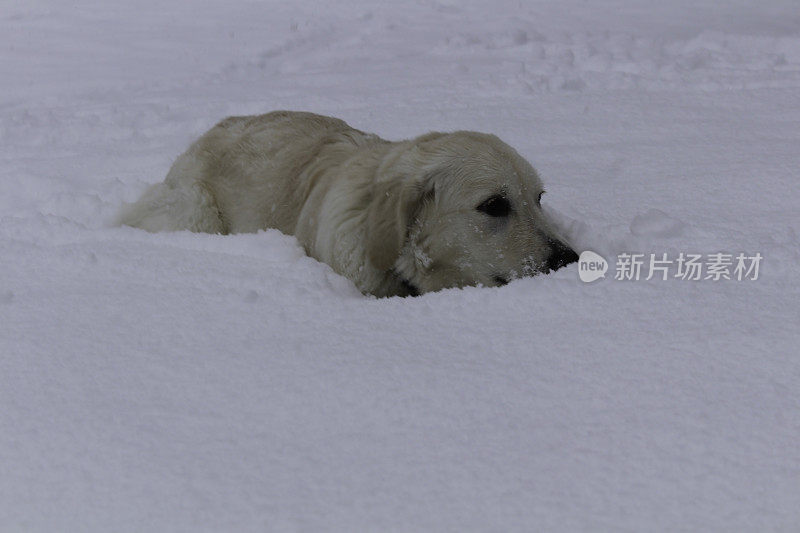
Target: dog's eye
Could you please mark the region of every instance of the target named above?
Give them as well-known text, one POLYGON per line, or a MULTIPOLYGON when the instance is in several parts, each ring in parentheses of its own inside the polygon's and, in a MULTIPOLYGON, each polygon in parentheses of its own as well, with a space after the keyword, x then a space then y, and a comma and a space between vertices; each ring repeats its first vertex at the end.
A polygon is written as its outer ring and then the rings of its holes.
POLYGON ((545 193, 547 191, 541 191, 538 196, 537 201, 537 205, 541 205, 541 201, 542 197, 545 193))
POLYGON ((477 206, 477 210, 482 212, 492 217, 508 217, 511 211, 511 204, 507 199, 499 195, 496 195, 489 198, 479 205, 477 206))

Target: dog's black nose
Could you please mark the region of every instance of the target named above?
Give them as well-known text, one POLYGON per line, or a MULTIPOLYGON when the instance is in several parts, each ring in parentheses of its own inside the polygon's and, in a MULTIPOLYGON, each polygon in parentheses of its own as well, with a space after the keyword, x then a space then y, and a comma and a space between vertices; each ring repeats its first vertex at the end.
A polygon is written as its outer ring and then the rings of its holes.
POLYGON ((550 256, 547 261, 547 267, 551 270, 556 270, 567 265, 578 261, 579 257, 577 253, 568 246, 562 242, 551 239, 550 243, 552 251, 550 256))

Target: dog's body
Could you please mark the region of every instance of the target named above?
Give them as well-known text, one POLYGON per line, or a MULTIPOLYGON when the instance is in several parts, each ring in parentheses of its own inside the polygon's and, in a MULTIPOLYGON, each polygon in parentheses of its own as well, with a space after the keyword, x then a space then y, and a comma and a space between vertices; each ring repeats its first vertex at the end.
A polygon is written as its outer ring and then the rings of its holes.
POLYGON ((408 141, 390 142, 352 128, 339 119, 299 112, 275 112, 262 116, 226 118, 195 142, 174 164, 164 182, 150 187, 138 202, 124 209, 119 222, 153 232, 183 230, 227 234, 274 228, 297 237, 309 255, 330 265, 335 271, 351 279, 362 292, 382 296, 413 294, 466 285, 499 285, 519 276, 554 269, 578 258, 554 233, 540 209, 541 184, 535 170, 517 153, 494 136, 470 132, 432 133, 408 141))

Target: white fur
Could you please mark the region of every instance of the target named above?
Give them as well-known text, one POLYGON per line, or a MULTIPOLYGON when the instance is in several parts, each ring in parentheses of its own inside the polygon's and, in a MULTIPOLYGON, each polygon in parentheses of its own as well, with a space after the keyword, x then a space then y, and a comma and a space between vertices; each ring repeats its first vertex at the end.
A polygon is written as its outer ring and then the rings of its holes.
POLYGON ((571 252, 555 234, 537 202, 543 187, 534 169, 508 145, 491 135, 470 132, 432 133, 407 141, 393 143, 353 129, 341 120, 302 112, 273 112, 262 116, 226 118, 190 146, 175 162, 164 182, 150 187, 138 202, 123 209, 119 222, 153 232, 183 230, 227 234, 274 228, 296 236, 309 255, 328 264, 355 283, 362 292, 382 296, 432 291, 447 287, 481 284, 492 286, 514 278, 559 267, 571 252), (514 208, 508 217, 492 217, 476 208, 488 198, 500 195, 514 208))

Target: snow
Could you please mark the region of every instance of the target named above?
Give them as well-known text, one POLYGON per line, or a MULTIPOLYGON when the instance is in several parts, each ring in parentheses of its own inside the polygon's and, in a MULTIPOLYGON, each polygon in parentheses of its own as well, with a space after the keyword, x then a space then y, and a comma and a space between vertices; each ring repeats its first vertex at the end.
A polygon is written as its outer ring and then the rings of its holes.
POLYGON ((568 531, 793 530, 800 521, 800 289, 800 192, 800 18, 794 1, 484 2, 421 1, 412 3, 142 2, 35 1, 4 5, 0 19, 0 467, 0 529, 33 531, 558 530, 568 531), (294 239, 271 230, 251 235, 152 234, 110 225, 120 206, 160 179, 191 140, 226 115, 264 112, 275 109, 307 110, 339 117, 360 129, 396 140, 435 130, 473 129, 497 134, 537 166, 547 187, 545 206, 579 250, 597 251, 612 263, 604 281, 580 283, 575 265, 547 276, 516 280, 504 288, 449 290, 416 298, 369 299, 326 266, 306 257, 294 239), (613 259, 619 252, 760 254, 764 257, 757 281, 613 280, 613 259))

